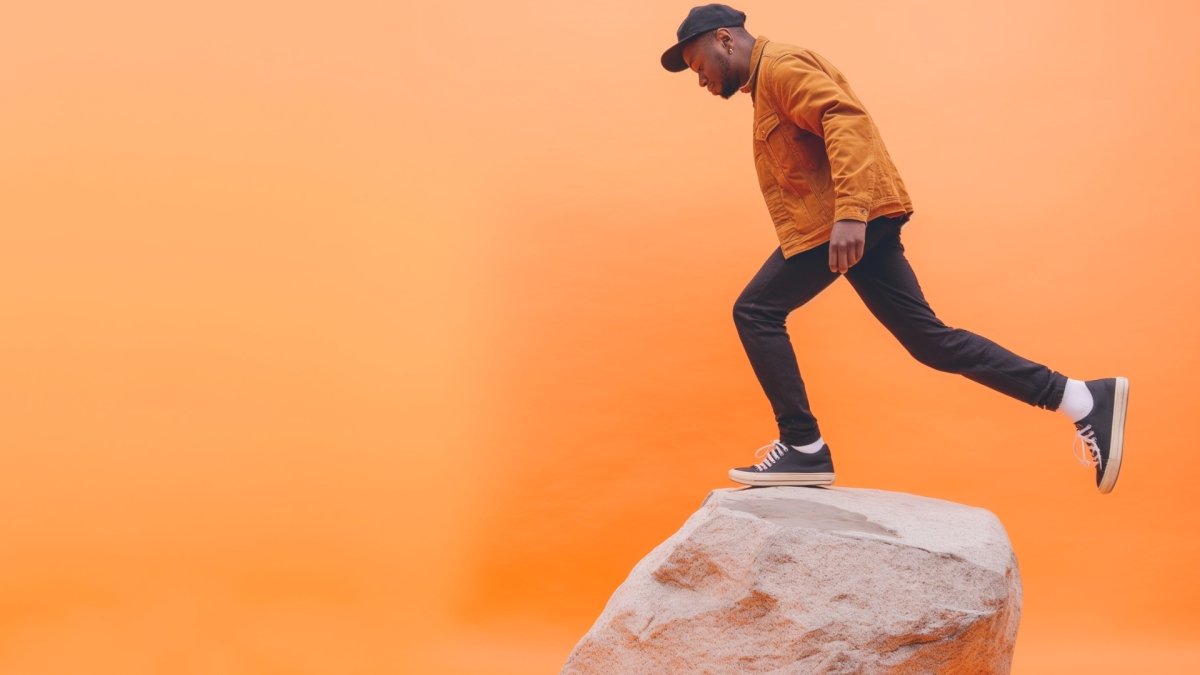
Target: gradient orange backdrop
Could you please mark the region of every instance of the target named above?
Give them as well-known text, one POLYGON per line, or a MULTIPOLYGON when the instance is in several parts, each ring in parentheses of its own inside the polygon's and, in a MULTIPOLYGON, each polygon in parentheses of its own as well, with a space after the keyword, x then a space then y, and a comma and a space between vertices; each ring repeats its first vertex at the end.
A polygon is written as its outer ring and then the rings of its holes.
MULTIPOLYGON (((0 377, 0 672, 18 674, 555 673, 632 565, 672 531, 776 430, 730 319, 733 300, 776 244, 750 163, 750 98, 717 99, 657 64, 690 3, 114 3, 12 3, 0 24, 0 377)), ((1014 672, 1183 673, 1200 669, 1196 407, 1200 231, 1191 212, 1200 177, 1198 6, 1194 2, 943 2, 743 2, 751 33, 814 48, 842 68, 875 118, 916 204, 904 241, 927 296, 940 316, 1076 378, 1127 375, 1132 383, 1127 460, 1115 493, 1102 497, 1071 455, 1072 426, 1062 418, 912 361, 841 281, 791 317, 792 338, 842 484, 899 490, 988 507, 1006 523, 1024 574, 1025 599, 1014 672)))

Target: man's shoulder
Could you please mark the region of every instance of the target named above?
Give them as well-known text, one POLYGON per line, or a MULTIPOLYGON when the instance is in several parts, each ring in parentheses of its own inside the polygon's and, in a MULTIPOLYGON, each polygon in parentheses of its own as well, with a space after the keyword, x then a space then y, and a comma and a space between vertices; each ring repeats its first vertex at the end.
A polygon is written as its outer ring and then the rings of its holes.
POLYGON ((832 64, 820 54, 808 47, 787 43, 771 41, 764 46, 763 53, 763 70, 769 80, 774 78, 779 71, 798 68, 808 70, 816 70, 828 72, 832 69, 832 64))
POLYGON ((764 57, 771 56, 773 57, 790 53, 803 53, 811 51, 808 48, 797 44, 771 40, 764 45, 763 50, 764 57))
POLYGON ((763 46, 763 58, 773 62, 785 57, 794 57, 809 61, 816 60, 823 60, 823 58, 812 49, 804 46, 789 43, 770 41, 763 46))

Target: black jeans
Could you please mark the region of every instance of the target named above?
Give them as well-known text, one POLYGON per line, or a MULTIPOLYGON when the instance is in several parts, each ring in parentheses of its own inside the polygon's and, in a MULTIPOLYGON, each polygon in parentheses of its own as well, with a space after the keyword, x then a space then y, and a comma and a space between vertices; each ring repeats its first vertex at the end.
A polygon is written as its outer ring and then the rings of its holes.
MULTIPOLYGON (((928 305, 904 253, 899 233, 907 218, 880 218, 868 222, 864 256, 844 274, 870 311, 918 361, 940 371, 956 373, 1031 405, 1052 410, 1060 406, 1067 379, 1063 374, 1016 355, 982 336, 943 324, 928 305)), ((821 435, 810 406, 785 323, 787 316, 836 280, 839 274, 829 269, 829 242, 786 259, 777 247, 734 304, 734 321, 751 365, 772 406, 782 442, 794 445, 811 443, 821 435)))

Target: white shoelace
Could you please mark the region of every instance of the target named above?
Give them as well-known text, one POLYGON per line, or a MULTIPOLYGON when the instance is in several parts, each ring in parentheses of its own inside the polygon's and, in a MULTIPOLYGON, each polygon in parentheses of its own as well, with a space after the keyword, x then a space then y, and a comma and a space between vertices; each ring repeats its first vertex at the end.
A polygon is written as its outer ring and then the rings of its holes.
POLYGON ((756 451, 755 458, 761 458, 765 454, 767 458, 754 466, 758 471, 764 471, 787 452, 789 448, 781 442, 777 440, 769 444, 763 446, 756 451))
POLYGON ((1089 468, 1099 466, 1102 462, 1102 458, 1094 429, 1090 423, 1081 428, 1077 429, 1075 438, 1073 440, 1073 452, 1077 460, 1082 465, 1089 468))

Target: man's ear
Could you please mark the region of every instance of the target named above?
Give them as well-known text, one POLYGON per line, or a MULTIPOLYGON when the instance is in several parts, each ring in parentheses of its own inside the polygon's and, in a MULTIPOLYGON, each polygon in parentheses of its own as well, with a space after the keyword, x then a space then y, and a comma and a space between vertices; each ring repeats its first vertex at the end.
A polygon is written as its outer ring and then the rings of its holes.
POLYGON ((725 52, 728 48, 734 44, 733 36, 728 28, 723 27, 717 29, 715 32, 715 37, 717 41, 717 45, 721 52, 725 52))

